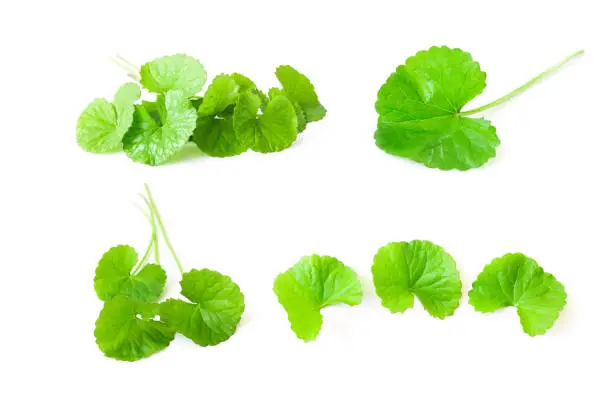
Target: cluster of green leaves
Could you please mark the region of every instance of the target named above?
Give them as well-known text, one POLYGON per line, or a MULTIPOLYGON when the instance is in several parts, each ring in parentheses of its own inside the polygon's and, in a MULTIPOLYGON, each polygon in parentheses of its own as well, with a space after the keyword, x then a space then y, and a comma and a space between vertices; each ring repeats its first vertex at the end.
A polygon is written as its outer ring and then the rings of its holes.
POLYGON ((304 131, 308 123, 320 120, 325 116, 326 110, 320 103, 313 86, 307 77, 286 64, 277 68, 276 75, 282 88, 273 88, 266 94, 257 88, 251 80, 241 74, 219 75, 215 77, 203 96, 199 96, 206 82, 207 74, 200 62, 189 56, 181 54, 156 59, 145 64, 140 68, 126 64, 131 77, 138 80, 143 88, 157 95, 155 102, 143 100, 137 103, 141 96, 140 85, 133 83, 124 84, 117 92, 113 102, 97 99, 87 106, 78 119, 77 128, 77 142, 84 150, 94 153, 112 152, 121 149, 134 161, 154 166, 165 163, 190 141, 194 141, 202 151, 210 156, 223 157, 235 156, 250 149, 263 153, 278 152, 291 146, 300 132, 304 131))
MULTIPOLYGON (((458 307, 462 294, 462 284, 455 261, 443 248, 428 241, 415 240, 410 242, 393 242, 381 247, 375 255, 372 267, 373 283, 383 306, 393 313, 403 313, 414 305, 415 295, 431 316, 442 319, 452 315, 458 307)), ((566 296, 563 285, 550 274, 544 272, 535 261, 522 254, 507 254, 488 265, 475 281, 469 294, 470 302, 479 312, 490 312, 506 306, 516 306, 523 329, 530 336, 543 334, 552 326, 565 305, 566 296)), ((351 306, 361 303, 362 288, 355 272, 333 257, 313 255, 301 259, 295 266, 277 276, 273 287, 279 302, 285 308, 292 329, 300 340, 309 341, 315 340, 322 326, 321 308, 343 302, 351 306)))
POLYGON ((485 89, 486 75, 468 53, 459 49, 434 46, 411 57, 393 73, 379 90, 376 107, 379 117, 375 140, 379 148, 392 155, 408 158, 432 168, 466 170, 482 166, 496 154, 496 149, 500 143, 495 127, 488 120, 468 117, 503 103, 527 89, 542 78, 557 70, 569 60, 583 53, 578 51, 503 97, 479 108, 462 112, 463 107, 485 89))
POLYGON ((99 298, 105 302, 95 326, 94 334, 100 350, 107 356, 118 360, 135 361, 146 357, 167 347, 178 332, 201 346, 212 346, 229 339, 235 332, 244 310, 244 297, 239 288, 228 276, 208 269, 192 270, 185 274, 169 241, 153 199, 147 186, 147 197, 143 196, 148 208, 148 217, 152 227, 151 240, 144 256, 139 260, 136 252, 131 246, 121 245, 112 248, 103 255, 95 271, 94 288, 99 298), (180 292, 187 300, 171 299, 158 303, 163 294, 167 276, 159 261, 158 225, 182 275, 180 292), (152 253, 156 263, 148 263, 152 253))

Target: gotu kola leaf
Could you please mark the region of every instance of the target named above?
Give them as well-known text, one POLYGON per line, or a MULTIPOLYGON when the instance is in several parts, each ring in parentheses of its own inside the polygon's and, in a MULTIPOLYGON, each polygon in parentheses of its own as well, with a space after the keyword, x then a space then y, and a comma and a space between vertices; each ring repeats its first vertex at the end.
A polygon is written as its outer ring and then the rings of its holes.
POLYGON ((447 47, 433 47, 428 50, 419 52, 414 56, 407 59, 405 64, 398 67, 379 91, 376 109, 379 114, 378 127, 375 136, 377 145, 386 152, 422 163, 427 166, 445 170, 452 169, 464 170, 481 166, 494 156, 499 140, 494 127, 486 120, 463 117, 460 112, 464 105, 484 90, 486 74, 480 70, 479 64, 473 60, 470 54, 458 49, 451 49, 447 47))
POLYGON ((144 103, 136 107, 133 124, 123 139, 124 151, 132 160, 153 166, 162 164, 175 154, 189 139, 196 127, 197 113, 191 102, 182 91, 173 90, 159 96, 156 103, 144 103))
POLYGON ((278 275, 274 283, 274 289, 279 301, 287 313, 292 329, 299 338, 305 341, 311 341, 316 338, 322 326, 323 319, 320 310, 325 307, 343 302, 351 306, 361 303, 362 291, 361 285, 355 272, 334 257, 314 255, 307 257, 303 257, 299 262, 287 271, 278 275))
POLYGON ((286 149, 297 139, 297 119, 294 108, 290 100, 284 96, 280 95, 273 97, 266 106, 262 106, 262 97, 256 93, 246 92, 239 96, 235 107, 233 119, 236 136, 242 140, 252 150, 263 153, 276 152, 286 149), (259 113, 262 108, 263 113, 259 113))
POLYGON ((244 311, 244 297, 239 288, 229 277, 208 269, 196 270, 183 274, 181 282, 181 294, 193 303, 172 299, 167 300, 160 305, 160 318, 172 329, 190 339, 200 346, 210 346, 218 344, 230 338, 234 333, 244 311))
POLYGON ((112 103, 102 99, 97 99, 90 103, 81 114, 77 123, 77 142, 84 150, 94 153, 102 153, 115 151, 121 148, 123 137, 132 124, 134 109, 134 104, 140 97, 140 88, 137 84, 131 83, 127 83, 120 87, 116 94, 112 103))
POLYGON ((378 127, 375 136, 377 145, 388 153, 420 162, 427 166, 444 170, 456 169, 465 170, 481 166, 494 156, 499 142, 495 129, 488 120, 467 117, 498 105, 526 90, 542 78, 557 70, 568 61, 584 52, 578 51, 513 91, 489 104, 467 111, 461 111, 465 104, 482 92, 485 87, 485 73, 481 71, 478 63, 473 60, 470 54, 459 49, 451 49, 447 47, 433 47, 407 59, 404 65, 399 66, 379 90, 376 109, 379 114, 378 127))
POLYGON ((372 268, 373 279, 377 295, 381 298, 383 306, 387 308, 393 313, 402 312, 413 307, 415 294, 419 299, 422 305, 432 316, 442 319, 453 314, 459 303, 461 295, 461 283, 458 270, 452 257, 440 247, 428 241, 415 240, 410 242, 392 242, 379 249, 375 256, 372 268))
POLYGON ((153 264, 145 265, 142 269, 133 271, 138 261, 138 255, 132 247, 125 245, 121 245, 112 248, 104 254, 100 260, 95 272, 94 287, 99 298, 104 301, 108 301, 119 295, 135 300, 148 301, 156 301, 161 295, 166 282, 166 273, 159 265, 153 264))
POLYGON ((126 361, 135 361, 149 356, 167 347, 174 337, 174 332, 163 323, 154 319, 158 314, 158 305, 130 299, 123 296, 116 296, 105 304, 96 322, 94 334, 100 350, 108 357, 126 361))
MULTIPOLYGON (((216 157, 227 157, 241 154, 247 150, 247 145, 237 138, 234 130, 232 112, 226 112, 233 108, 238 98, 241 87, 232 75, 218 75, 212 82, 205 94, 199 107, 197 125, 193 135, 193 140, 204 153, 216 157)), ((241 82, 248 84, 245 80, 241 82)))
POLYGON ((207 75, 205 69, 199 61, 185 54, 177 54, 177 55, 161 57, 145 64, 141 68, 140 73, 142 86, 152 92, 159 93, 164 93, 173 90, 177 90, 181 91, 187 96, 193 95, 201 90, 205 84, 207 75))
POLYGON ((469 293, 469 302, 477 311, 485 313, 509 306, 516 306, 523 330, 531 336, 543 334, 552 327, 566 303, 566 293, 562 284, 556 280, 554 276, 543 271, 536 261, 520 253, 511 253, 495 259, 479 274, 469 293))
POLYGON ((290 66, 285 65, 277 67, 276 75, 283 88, 282 90, 289 100, 301 108, 307 122, 312 122, 320 120, 326 115, 326 110, 319 101, 313 85, 308 78, 290 66))

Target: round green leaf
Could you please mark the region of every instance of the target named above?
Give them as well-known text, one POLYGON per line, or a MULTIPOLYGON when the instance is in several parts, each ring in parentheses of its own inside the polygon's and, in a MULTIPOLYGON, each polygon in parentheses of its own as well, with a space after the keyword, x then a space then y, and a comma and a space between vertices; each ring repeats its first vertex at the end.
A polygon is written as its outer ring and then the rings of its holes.
POLYGON ((137 252, 131 247, 126 245, 121 245, 112 248, 104 254, 100 260, 95 272, 94 287, 99 299, 106 301, 113 299, 116 295, 122 295, 131 299, 146 301, 155 301, 161 296, 166 282, 166 273, 159 265, 149 264, 135 274, 131 273, 138 261, 137 252))
POLYGON ((292 103, 284 96, 278 95, 271 99, 261 116, 258 113, 262 103, 260 96, 251 92, 240 94, 234 112, 234 129, 237 137, 253 150, 262 153, 276 152, 286 149, 297 139, 297 118, 292 103))
POLYGON ((362 288, 355 271, 345 265, 336 258, 325 256, 313 255, 307 257, 303 257, 299 262, 287 271, 278 275, 274 283, 274 291, 277 296, 278 300, 286 311, 293 330, 297 337, 305 341, 312 341, 316 338, 322 326, 323 319, 320 310, 325 307, 336 304, 343 303, 353 306, 361 303, 362 293, 362 288))
POLYGON ((509 306, 516 306, 523 330, 531 336, 543 334, 552 327, 566 303, 566 293, 562 284, 556 280, 554 276, 546 272, 538 265, 536 261, 520 253, 511 253, 495 259, 480 273, 468 294, 470 303, 477 311, 485 313, 509 306))
POLYGON ((193 303, 172 299, 167 300, 160 305, 160 312, 161 320, 165 322, 173 329, 201 346, 212 346, 227 340, 234 334, 244 311, 244 297, 239 288, 229 277, 208 269, 196 270, 195 269, 183 275, 181 282, 181 294, 193 303))
POLYGON ((154 319, 158 312, 158 305, 143 302, 126 298, 122 296, 117 296, 105 304, 96 322, 94 334, 100 350, 107 356, 118 360, 135 361, 149 356, 167 347, 174 337, 174 332, 163 323, 154 319))
POLYGON ((134 108, 134 102, 138 100, 140 96, 140 89, 137 84, 129 83, 119 88, 115 96, 114 102, 111 103, 103 99, 97 99, 90 103, 82 113, 79 118, 77 124, 77 142, 84 150, 94 153, 102 153, 115 151, 121 148, 122 139, 132 123, 134 108))
POLYGON ((445 170, 454 169, 465 170, 481 166, 494 156, 499 142, 495 129, 488 121, 463 117, 460 112, 464 105, 484 90, 486 74, 480 70, 479 64, 473 60, 470 54, 458 49, 451 49, 447 47, 433 47, 426 51, 422 51, 411 57, 393 73, 379 91, 376 109, 379 114, 378 127, 375 137, 377 145, 383 150, 394 155, 408 158, 428 166, 445 170))
POLYGON ((165 162, 183 147, 193 133, 196 126, 197 112, 188 98, 180 91, 173 90, 159 96, 156 104, 143 104, 136 107, 133 124, 123 139, 124 151, 132 160, 150 165, 159 165, 165 162))
POLYGON ((452 257, 439 246, 427 241, 416 240, 409 242, 392 242, 381 248, 375 256, 372 268, 373 279, 377 295, 381 298, 383 306, 389 309, 393 313, 402 312, 413 307, 415 294, 426 310, 433 316, 441 319, 453 314, 459 303, 461 295, 461 283, 458 270, 452 257))
POLYGON ((235 104, 238 98, 240 87, 232 77, 228 75, 223 74, 215 77, 207 90, 199 107, 199 114, 205 116, 209 116, 222 113, 228 107, 235 104))
POLYGON ((225 157, 234 156, 244 152, 248 149, 245 144, 236 138, 233 126, 233 121, 231 117, 225 118, 216 118, 212 116, 199 116, 196 128, 193 135, 193 140, 202 151, 210 156, 219 157, 225 157))
POLYGON ((308 78, 290 66, 284 65, 278 67, 276 71, 276 75, 283 87, 283 90, 288 99, 301 108, 304 113, 307 122, 312 122, 320 120, 326 115, 326 109, 320 103, 314 87, 308 78))
POLYGON ((171 56, 161 57, 145 64, 141 68, 141 82, 144 88, 156 93, 163 93, 173 90, 178 90, 183 91, 186 96, 191 96, 202 90, 207 76, 205 69, 199 61, 185 54, 179 54, 171 56))

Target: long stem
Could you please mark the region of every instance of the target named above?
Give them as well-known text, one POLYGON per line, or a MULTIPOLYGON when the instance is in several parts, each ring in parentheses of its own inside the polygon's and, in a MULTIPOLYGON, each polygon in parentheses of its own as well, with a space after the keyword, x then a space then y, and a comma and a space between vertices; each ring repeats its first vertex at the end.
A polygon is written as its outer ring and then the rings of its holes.
POLYGON ((181 274, 184 274, 183 269, 171 243, 169 240, 168 236, 161 218, 158 210, 151 193, 149 186, 145 183, 145 189, 154 215, 157 220, 161 232, 165 242, 174 259, 181 274))
MULTIPOLYGON (((153 217, 153 213, 147 214, 143 211, 144 214, 150 223, 152 228, 151 237, 149 244, 145 253, 136 266, 132 271, 132 275, 137 275, 141 271, 143 266, 145 262, 147 262, 150 256, 152 249, 158 247, 156 227, 155 221, 153 217)), ((159 265, 159 262, 156 258, 156 261, 159 265)))
POLYGON ((557 64, 549 68, 527 82, 523 85, 504 96, 490 103, 475 109, 463 112, 460 113, 463 115, 469 115, 479 113, 503 103, 509 100, 528 89, 537 82, 549 75, 559 70, 564 65, 574 58, 584 54, 584 50, 579 50, 561 61, 557 64))
POLYGON ((109 59, 123 69, 127 73, 129 77, 139 82, 141 79, 139 68, 122 57, 118 55, 109 59))
POLYGON ((157 238, 157 225, 155 221, 153 208, 150 202, 145 195, 141 195, 141 196, 145 202, 150 213, 151 214, 149 218, 151 222, 153 234, 155 238, 154 247, 154 257, 156 264, 160 264, 159 246, 159 242, 157 238))

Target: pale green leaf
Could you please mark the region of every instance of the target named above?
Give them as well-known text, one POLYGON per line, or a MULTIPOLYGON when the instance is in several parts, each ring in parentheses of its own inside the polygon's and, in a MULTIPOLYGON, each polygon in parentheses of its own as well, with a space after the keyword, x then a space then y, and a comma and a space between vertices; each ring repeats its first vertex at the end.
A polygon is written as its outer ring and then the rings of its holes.
POLYGON ((546 272, 538 265, 536 261, 520 253, 511 253, 495 259, 488 265, 484 269, 473 284, 469 294, 469 302, 476 310, 484 313, 510 306, 516 307, 524 331, 531 336, 543 334, 552 327, 566 303, 566 295, 563 285, 556 280, 554 276, 546 272))
POLYGON ((361 285, 355 272, 334 257, 313 255, 307 257, 303 257, 299 262, 287 271, 278 275, 274 283, 274 290, 279 301, 286 311, 293 330, 298 337, 305 341, 311 341, 316 338, 321 328, 323 319, 320 310, 325 307, 340 303, 344 303, 352 306, 361 303, 362 291, 361 285))
POLYGON ((152 92, 159 93, 163 93, 173 90, 180 90, 187 96, 191 96, 202 90, 205 83, 207 75, 205 69, 199 61, 185 54, 177 54, 177 55, 161 57, 145 64, 141 68, 140 74, 142 86, 152 92))

